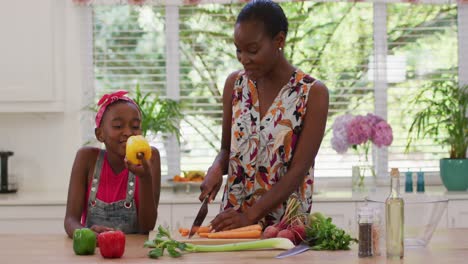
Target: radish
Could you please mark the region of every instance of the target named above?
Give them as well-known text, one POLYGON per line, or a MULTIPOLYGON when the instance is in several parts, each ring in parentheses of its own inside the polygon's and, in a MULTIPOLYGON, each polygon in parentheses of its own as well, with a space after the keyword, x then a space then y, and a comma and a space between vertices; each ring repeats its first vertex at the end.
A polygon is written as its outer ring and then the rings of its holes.
POLYGON ((280 231, 279 230, 277 237, 282 238, 286 238, 293 242, 293 243, 295 242, 295 238, 294 234, 291 230, 285 229, 280 231))
POLYGON ((264 238, 273 238, 277 237, 278 233, 279 233, 279 229, 276 227, 272 225, 273 226, 269 226, 264 230, 263 235, 264 238))
POLYGON ((290 229, 293 234, 294 234, 295 240, 293 241, 296 245, 300 243, 306 239, 306 233, 305 226, 301 223, 296 225, 291 225, 289 229, 290 229))

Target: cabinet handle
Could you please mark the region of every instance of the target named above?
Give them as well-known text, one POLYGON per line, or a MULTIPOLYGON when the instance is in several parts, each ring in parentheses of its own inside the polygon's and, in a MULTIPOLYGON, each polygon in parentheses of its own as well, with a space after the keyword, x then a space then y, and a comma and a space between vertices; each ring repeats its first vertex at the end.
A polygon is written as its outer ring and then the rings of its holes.
POLYGON ((452 221, 451 227, 453 228, 457 227, 455 225, 455 218, 453 217, 451 217, 451 223, 452 221))

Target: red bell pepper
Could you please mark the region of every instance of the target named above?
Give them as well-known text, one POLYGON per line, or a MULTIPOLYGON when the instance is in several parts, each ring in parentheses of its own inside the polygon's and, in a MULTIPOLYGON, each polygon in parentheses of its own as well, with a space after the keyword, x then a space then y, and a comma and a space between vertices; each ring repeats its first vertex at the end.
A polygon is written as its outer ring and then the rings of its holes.
POLYGON ((98 235, 98 246, 100 250, 101 255, 105 258, 120 258, 124 254, 125 246, 125 234, 121 231, 106 231, 108 232, 103 232, 98 235))

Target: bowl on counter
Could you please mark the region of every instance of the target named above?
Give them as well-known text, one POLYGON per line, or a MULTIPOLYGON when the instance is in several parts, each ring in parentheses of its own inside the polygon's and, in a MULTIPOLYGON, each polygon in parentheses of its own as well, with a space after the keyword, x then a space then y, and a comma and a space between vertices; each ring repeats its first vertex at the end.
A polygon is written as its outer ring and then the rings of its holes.
MULTIPOLYGON (((402 195, 404 202, 404 243, 405 247, 425 247, 430 241, 434 232, 437 228, 443 216, 446 216, 445 212, 449 201, 445 197, 439 196, 428 195, 424 193, 404 193, 402 195)), ((380 215, 380 219, 382 219, 382 227, 383 234, 385 237, 385 203, 386 197, 373 195, 366 198, 368 206, 376 208, 380 215)))
POLYGON ((168 182, 168 184, 172 186, 173 191, 176 193, 189 193, 200 192, 200 186, 202 182, 198 181, 199 182, 186 181, 188 182, 176 182, 171 179, 169 179, 168 182))

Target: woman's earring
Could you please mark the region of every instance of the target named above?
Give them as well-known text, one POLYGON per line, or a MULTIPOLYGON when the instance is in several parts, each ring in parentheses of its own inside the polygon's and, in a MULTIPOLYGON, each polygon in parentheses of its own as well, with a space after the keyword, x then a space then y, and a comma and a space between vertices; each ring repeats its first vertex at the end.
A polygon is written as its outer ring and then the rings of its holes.
POLYGON ((282 51, 282 47, 279 47, 279 51, 282 51))

